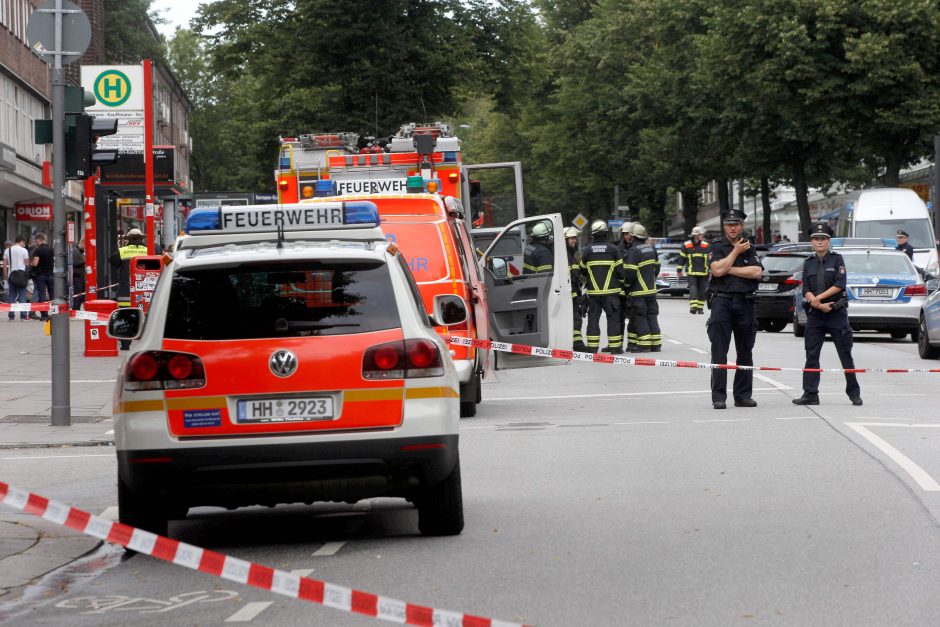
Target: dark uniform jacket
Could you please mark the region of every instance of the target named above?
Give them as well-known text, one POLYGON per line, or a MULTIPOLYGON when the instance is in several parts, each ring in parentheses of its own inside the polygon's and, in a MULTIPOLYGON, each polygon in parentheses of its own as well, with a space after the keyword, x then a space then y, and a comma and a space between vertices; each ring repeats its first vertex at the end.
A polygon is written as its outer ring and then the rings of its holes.
POLYGON ((846 283, 846 272, 844 260, 841 255, 830 250, 826 254, 821 261, 816 253, 804 261, 803 272, 802 293, 811 292, 818 296, 830 287, 834 285, 841 288, 841 292, 827 298, 821 302, 833 303, 845 297, 846 283))
POLYGON ((577 248, 571 248, 566 246, 567 252, 569 270, 572 290, 571 294, 573 298, 580 296, 581 292, 580 262, 579 259, 580 255, 577 248))
MULTIPOLYGON (((717 293, 745 295, 754 293, 759 283, 758 279, 747 279, 727 274, 720 277, 710 276, 708 290, 717 293)), ((725 237, 711 241, 709 246, 708 261, 709 269, 712 263, 723 259, 731 253, 735 246, 725 237)), ((757 266, 763 268, 756 255, 753 245, 750 249, 736 258, 734 267, 757 266)))
POLYGON ((580 268, 587 294, 596 295, 619 294, 623 277, 623 261, 617 246, 599 237, 581 250, 580 268))
POLYGON ((915 250, 914 247, 908 242, 904 244, 897 244, 897 250, 903 251, 912 261, 915 250))
POLYGON ((708 258, 709 244, 703 240, 698 243, 688 239, 683 245, 679 252, 683 260, 683 269, 689 276, 707 276, 709 273, 707 256, 708 258))
POLYGON ((660 269, 658 257, 655 248, 645 243, 640 243, 632 246, 627 252, 624 261, 624 282, 625 292, 632 297, 655 295, 656 291, 655 281, 660 269))
POLYGON ((526 246, 524 251, 523 268, 523 274, 527 274, 552 271, 554 262, 554 249, 541 240, 536 240, 526 246))
POLYGON ((125 301, 129 299, 130 295, 130 276, 129 267, 131 258, 147 254, 147 246, 136 244, 129 244, 120 248, 108 259, 111 266, 118 270, 118 286, 117 293, 119 300, 125 301))

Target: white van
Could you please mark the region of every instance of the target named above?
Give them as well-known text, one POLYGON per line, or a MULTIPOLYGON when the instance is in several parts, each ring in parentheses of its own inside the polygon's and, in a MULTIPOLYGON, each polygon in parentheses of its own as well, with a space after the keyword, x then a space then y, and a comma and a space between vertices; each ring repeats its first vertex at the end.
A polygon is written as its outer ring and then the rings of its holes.
POLYGON ((899 229, 909 234, 909 242, 915 249, 913 261, 916 266, 935 276, 940 275, 940 267, 932 222, 926 205, 913 190, 905 188, 881 188, 861 191, 855 204, 849 204, 843 209, 839 218, 838 235, 843 237, 895 239, 899 229))

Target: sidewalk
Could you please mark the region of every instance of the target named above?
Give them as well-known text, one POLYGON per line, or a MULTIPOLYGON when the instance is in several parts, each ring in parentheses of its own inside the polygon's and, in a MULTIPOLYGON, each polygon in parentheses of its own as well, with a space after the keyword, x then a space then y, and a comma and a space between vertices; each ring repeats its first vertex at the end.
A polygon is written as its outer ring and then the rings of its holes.
MULTIPOLYGON (((87 358, 83 356, 85 321, 70 320, 70 379, 71 427, 51 427, 51 338, 45 335, 43 323, 33 320, 8 322, 5 312, 0 312, 0 454, 9 449, 113 445, 112 397, 114 380, 122 357, 87 358)), ((22 589, 44 575, 68 564, 98 547, 101 541, 0 504, 0 610, 6 602, 15 601, 22 589)), ((10 481, 4 474, 0 464, 0 481, 10 481)))

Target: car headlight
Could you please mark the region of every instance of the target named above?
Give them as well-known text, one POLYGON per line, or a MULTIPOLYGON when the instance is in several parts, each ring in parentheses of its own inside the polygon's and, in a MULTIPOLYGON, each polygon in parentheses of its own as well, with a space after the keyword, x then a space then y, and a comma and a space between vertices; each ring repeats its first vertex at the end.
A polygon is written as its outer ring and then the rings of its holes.
POLYGON ((933 261, 927 265, 925 269, 928 274, 935 276, 940 276, 940 263, 937 261, 933 261))

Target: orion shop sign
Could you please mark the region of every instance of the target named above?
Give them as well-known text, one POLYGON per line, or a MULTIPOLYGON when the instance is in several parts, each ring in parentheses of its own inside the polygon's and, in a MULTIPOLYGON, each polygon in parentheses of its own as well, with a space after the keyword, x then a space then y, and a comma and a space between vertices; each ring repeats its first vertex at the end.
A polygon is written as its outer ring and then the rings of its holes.
POLYGON ((40 202, 19 202, 14 205, 15 216, 17 221, 51 221, 53 218, 53 207, 52 203, 40 202))

